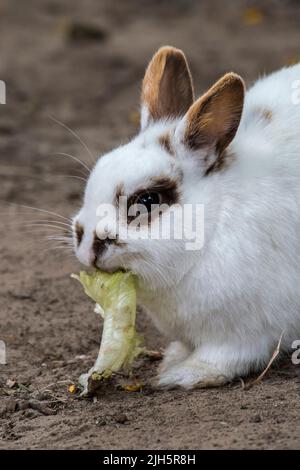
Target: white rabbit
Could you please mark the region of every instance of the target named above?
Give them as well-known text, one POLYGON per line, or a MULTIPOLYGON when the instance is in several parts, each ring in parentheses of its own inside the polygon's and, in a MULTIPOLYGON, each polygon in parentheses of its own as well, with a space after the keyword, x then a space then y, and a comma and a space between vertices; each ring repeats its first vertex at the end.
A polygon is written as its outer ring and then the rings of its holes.
MULTIPOLYGON (((160 331, 172 341, 166 350, 157 379, 158 386, 192 388, 218 385, 266 366, 283 332, 282 350, 289 350, 293 340, 300 338, 300 108, 297 98, 297 82, 300 78, 300 65, 284 69, 260 80, 245 94, 243 80, 237 75, 229 72, 205 94, 194 102, 192 81, 184 53, 172 47, 163 47, 155 54, 148 67, 143 81, 141 131, 132 141, 101 157, 92 171, 86 187, 83 206, 74 219, 74 247, 79 260, 86 265, 95 265, 104 270, 112 270, 122 267, 135 273, 139 279, 138 292, 139 302, 151 316, 160 331), (119 196, 128 196, 130 202, 141 204, 151 211, 150 204, 204 204, 204 246, 198 250, 186 250, 185 240, 171 239, 150 240, 136 237, 121 239, 112 218, 107 220, 104 229, 111 239, 99 240, 96 235, 97 209, 103 202, 117 206, 119 196)), ((154 219, 153 223, 168 216, 167 209, 154 219)), ((141 232, 149 230, 148 221, 139 228, 141 232)), ((98 238, 104 237, 97 228, 98 238)))

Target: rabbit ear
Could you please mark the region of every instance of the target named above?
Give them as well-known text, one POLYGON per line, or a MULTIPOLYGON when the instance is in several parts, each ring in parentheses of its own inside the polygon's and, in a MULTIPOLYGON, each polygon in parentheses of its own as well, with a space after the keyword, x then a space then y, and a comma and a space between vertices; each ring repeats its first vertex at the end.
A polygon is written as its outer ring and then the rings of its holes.
MULTIPOLYGON (((237 74, 229 73, 225 75, 210 88, 208 92, 198 99, 190 108, 178 127, 184 144, 192 150, 196 152, 202 149, 208 152, 214 151, 215 159, 215 164, 218 157, 224 159, 224 151, 234 137, 239 125, 243 108, 245 88, 243 80, 237 74)), ((207 162, 211 163, 208 157, 207 162)))
POLYGON ((194 100, 193 88, 191 76, 185 56, 181 50, 166 46, 159 49, 150 62, 146 71, 143 82, 141 99, 142 103, 142 113, 141 126, 143 130, 150 122, 165 118, 179 117, 184 115, 192 104, 194 100))

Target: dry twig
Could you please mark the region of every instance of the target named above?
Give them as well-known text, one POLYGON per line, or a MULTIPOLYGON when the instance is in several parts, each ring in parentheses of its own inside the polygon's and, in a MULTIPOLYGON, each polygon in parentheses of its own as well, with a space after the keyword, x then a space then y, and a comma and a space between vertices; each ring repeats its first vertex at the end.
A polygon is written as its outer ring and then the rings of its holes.
POLYGON ((258 377, 252 381, 250 381, 246 384, 244 383, 242 379, 241 378, 242 384, 242 389, 244 390, 248 390, 261 381, 273 363, 280 352, 280 348, 284 332, 282 332, 277 345, 266 367, 258 377))

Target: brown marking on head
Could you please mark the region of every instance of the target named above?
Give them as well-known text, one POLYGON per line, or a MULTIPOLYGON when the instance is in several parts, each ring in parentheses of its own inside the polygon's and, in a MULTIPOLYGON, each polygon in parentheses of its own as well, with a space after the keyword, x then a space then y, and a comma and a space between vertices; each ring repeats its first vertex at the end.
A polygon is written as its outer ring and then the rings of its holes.
POLYGON ((272 120, 273 114, 271 110, 267 109, 263 109, 262 112, 263 117, 267 120, 270 121, 272 120))
MULTIPOLYGON (((186 126, 184 138, 185 143, 195 152, 201 149, 207 149, 208 152, 215 151, 219 162, 215 161, 213 165, 210 162, 210 167, 215 169, 223 167, 223 162, 227 155, 225 150, 234 137, 239 125, 243 107, 244 93, 244 82, 239 76, 233 73, 228 73, 223 77, 205 94, 195 102, 189 110, 186 117, 186 126)), ((206 168, 206 173, 209 169, 210 168, 206 168)))
POLYGON ((84 229, 82 225, 77 221, 75 224, 75 232, 77 241, 77 245, 79 246, 82 240, 84 233, 84 229))
POLYGON ((205 176, 209 175, 213 173, 218 172, 225 171, 236 158, 236 155, 232 152, 227 149, 225 149, 219 156, 217 160, 210 166, 208 168, 205 173, 205 176))
POLYGON ((125 196, 125 191, 124 186, 122 183, 118 185, 116 189, 115 198, 116 204, 118 207, 119 202, 119 198, 122 196, 125 196))
POLYGON ((271 110, 267 108, 266 108, 259 107, 254 110, 256 114, 257 114, 265 120, 269 122, 270 121, 272 120, 273 116, 273 114, 271 110))
POLYGON ((171 118, 183 116, 187 111, 193 102, 194 98, 193 88, 191 76, 185 56, 182 51, 173 47, 166 46, 159 49, 150 62, 146 71, 142 87, 142 97, 141 95, 142 104, 147 107, 149 114, 149 118, 154 121, 165 118, 171 118))
POLYGON ((164 149, 168 153, 173 156, 174 156, 175 153, 173 147, 172 148, 171 138, 169 134, 167 133, 159 137, 159 143, 164 149))

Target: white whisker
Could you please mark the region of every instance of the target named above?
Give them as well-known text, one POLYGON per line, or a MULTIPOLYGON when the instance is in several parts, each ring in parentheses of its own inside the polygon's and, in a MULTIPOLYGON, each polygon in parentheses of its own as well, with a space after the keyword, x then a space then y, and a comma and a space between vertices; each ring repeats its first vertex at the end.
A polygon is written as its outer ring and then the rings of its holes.
POLYGON ((61 215, 55 212, 39 208, 32 206, 14 203, 9 203, 9 205, 11 205, 15 207, 36 211, 52 215, 63 219, 71 223, 72 223, 72 219, 61 215))
POLYGON ((42 255, 43 255, 50 251, 64 251, 65 253, 66 254, 70 256, 72 255, 73 256, 72 250, 68 246, 64 246, 56 245, 58 246, 53 246, 49 247, 46 249, 42 251, 42 255))
POLYGON ((51 235, 47 236, 48 241, 49 240, 53 240, 62 241, 68 243, 70 245, 72 244, 73 245, 72 241, 73 240, 68 237, 58 236, 51 235))
POLYGON ((72 225, 69 223, 67 223, 55 220, 47 219, 36 219, 32 220, 25 220, 24 222, 20 221, 19 222, 15 222, 16 226, 18 224, 24 224, 22 223, 39 225, 41 224, 48 223, 52 225, 54 224, 57 225, 64 227, 67 227, 68 229, 72 229, 72 225))
POLYGON ((87 173, 90 174, 91 173, 91 169, 81 160, 77 157, 67 153, 63 152, 58 152, 50 155, 53 156, 63 156, 68 157, 77 162, 85 169, 89 172, 87 173))
POLYGON ((85 182, 86 183, 88 181, 87 178, 83 177, 84 176, 72 175, 65 175, 61 174, 59 175, 55 175, 59 177, 70 178, 77 179, 85 182))
POLYGON ((21 227, 28 228, 39 228, 37 227, 44 228, 49 228, 57 230, 60 230, 71 234, 73 233, 71 229, 67 229, 64 227, 48 224, 41 224, 43 223, 37 224, 26 224, 26 223, 21 227))
POLYGON ((88 147, 86 143, 82 140, 78 134, 67 126, 67 125, 55 118, 50 115, 48 115, 49 118, 61 126, 69 132, 80 142, 83 147, 88 153, 93 163, 94 164, 96 160, 94 156, 88 147))

